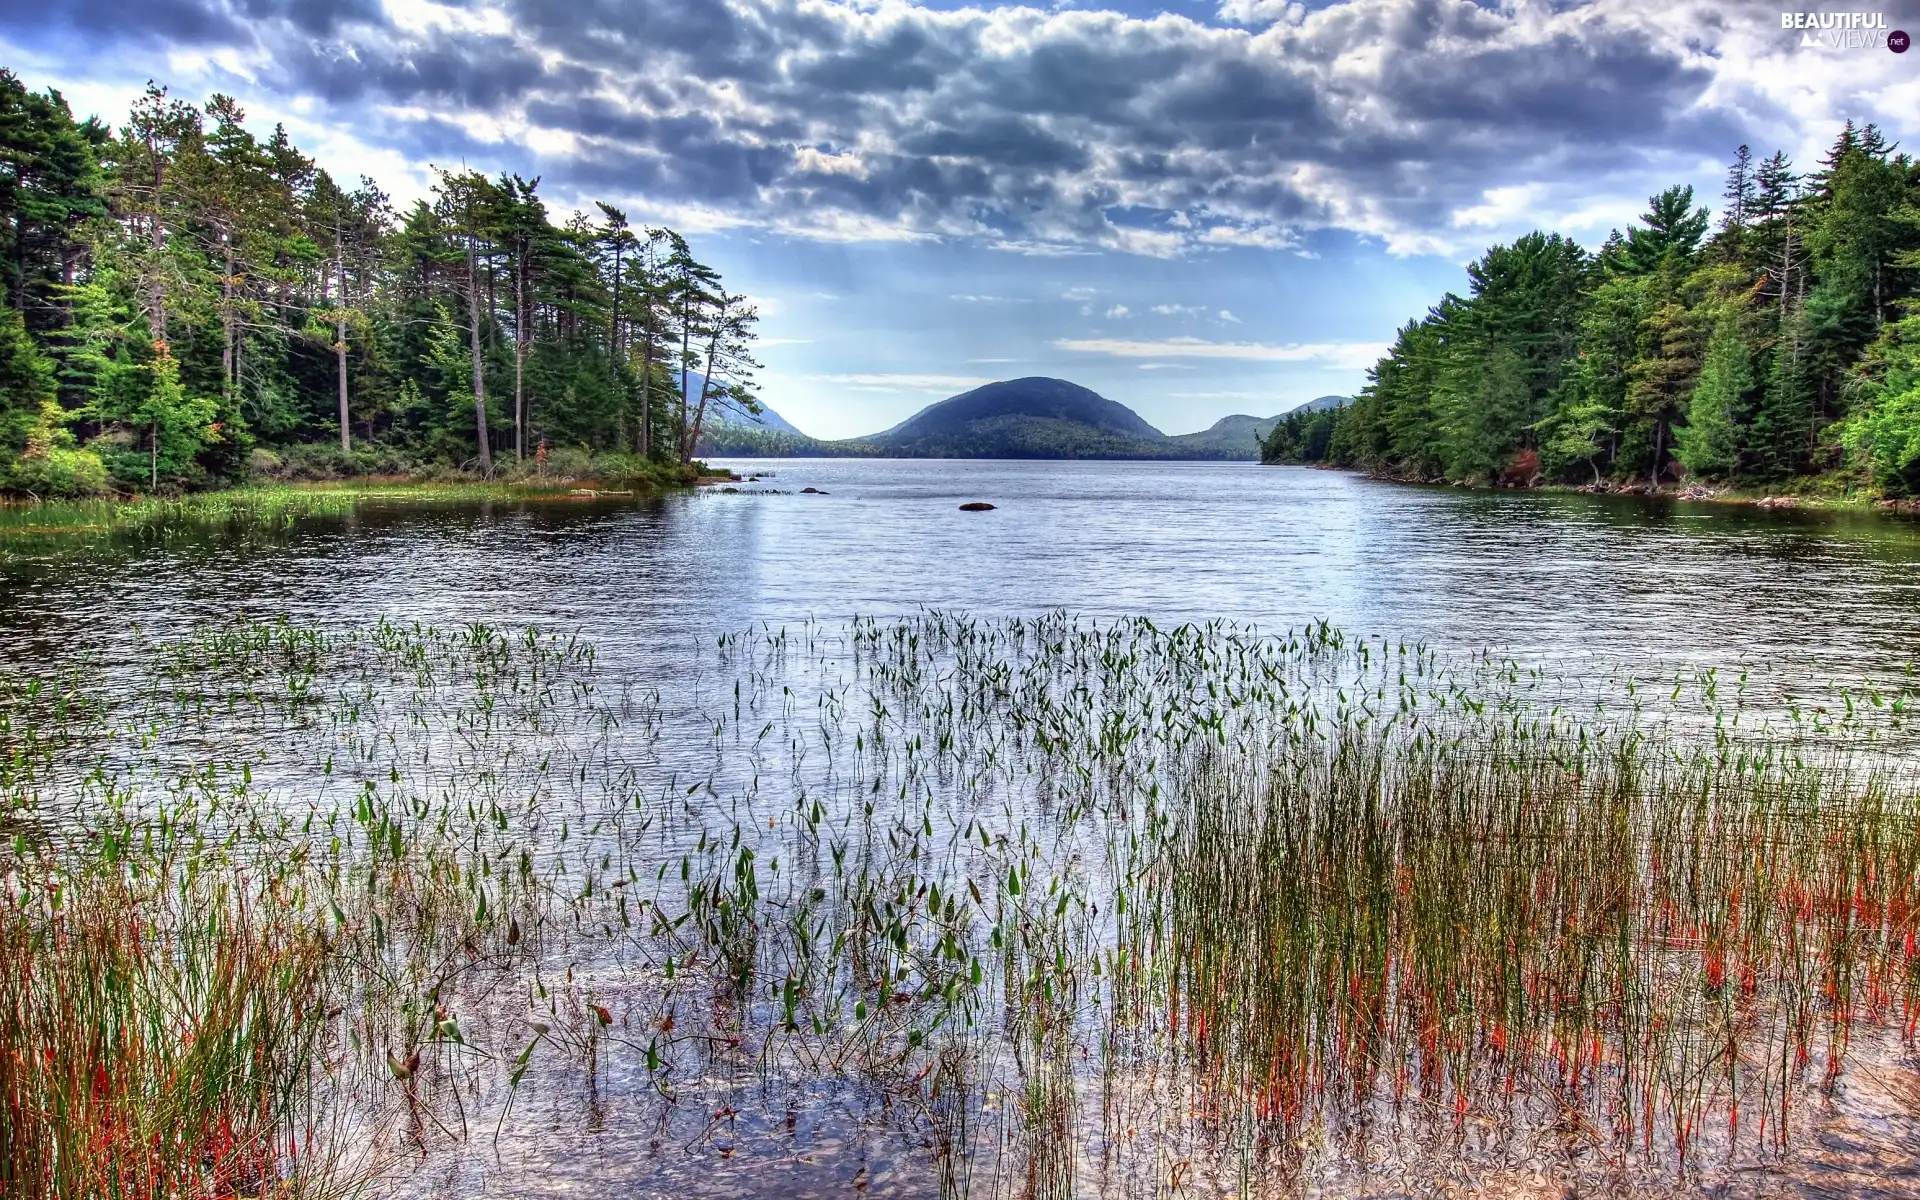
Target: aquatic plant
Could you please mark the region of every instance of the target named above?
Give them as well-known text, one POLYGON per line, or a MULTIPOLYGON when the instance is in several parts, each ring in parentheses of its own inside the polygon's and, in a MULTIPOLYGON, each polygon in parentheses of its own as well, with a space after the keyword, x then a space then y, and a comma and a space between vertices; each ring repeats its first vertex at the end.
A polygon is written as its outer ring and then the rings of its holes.
MULTIPOLYGON (((1312 628, 1275 638, 1244 627, 928 615, 722 636, 702 671, 669 681, 615 677, 582 640, 528 629, 235 625, 153 648, 137 680, 88 673, 0 688, 0 739, 15 914, 7 1002, 49 1014, 100 943, 48 931, 112 932, 107 900, 53 911, 46 896, 119 896, 145 954, 123 958, 127 1006, 227 971, 230 990, 142 1025, 146 1058, 187 1079, 196 1022, 238 1033, 191 1120, 147 1144, 173 1148, 157 1175, 203 1187, 208 1128, 246 1130, 238 1144, 288 1147, 253 1173, 315 1189, 422 1156, 478 1180, 498 1140, 527 1149, 533 1113, 619 1096, 686 1152, 744 1169, 797 1160, 785 1108, 858 1103, 923 1148, 898 1167, 953 1195, 1157 1194, 1203 1184, 1251 1193, 1334 1186, 1380 1169, 1417 1182, 1528 1147, 1563 1177, 1627 1189, 1798 1162, 1808 1113, 1868 1056, 1873 1072, 1904 1080, 1920 1010, 1920 819, 1905 769, 1902 683, 1776 704, 1714 674, 1598 682, 1312 628)), ((88 1141, 90 1108, 33 1102, 0 1139, 88 1141)))

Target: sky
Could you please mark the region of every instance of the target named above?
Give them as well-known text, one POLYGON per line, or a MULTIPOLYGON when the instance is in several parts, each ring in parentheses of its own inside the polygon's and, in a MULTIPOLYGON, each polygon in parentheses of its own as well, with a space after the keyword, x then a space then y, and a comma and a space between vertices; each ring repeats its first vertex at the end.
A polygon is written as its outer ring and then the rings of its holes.
POLYGON ((605 199, 641 223, 673 225, 760 310, 761 397, 806 433, 829 438, 877 432, 936 400, 990 380, 1045 374, 1071 379, 1127 404, 1169 434, 1199 429, 1232 412, 1267 416, 1318 395, 1355 392, 1398 327, 1465 282, 1463 266, 1486 247, 1541 227, 1595 244, 1643 211, 1650 193, 1683 182, 1716 207, 1727 163, 1740 143, 1812 166, 1847 117, 1920 140, 1920 52, 1889 53, 1884 30, 1920 30, 1920 0, 1851 3, 1883 20, 1863 37, 1782 28, 1808 0, 1067 0, 1030 6, 850 0, 0 0, 0 61, 34 87, 60 87, 78 112, 117 121, 150 77, 186 97, 231 93, 262 131, 277 122, 339 179, 370 175, 402 203, 425 192, 434 165, 534 175, 556 215, 605 199))

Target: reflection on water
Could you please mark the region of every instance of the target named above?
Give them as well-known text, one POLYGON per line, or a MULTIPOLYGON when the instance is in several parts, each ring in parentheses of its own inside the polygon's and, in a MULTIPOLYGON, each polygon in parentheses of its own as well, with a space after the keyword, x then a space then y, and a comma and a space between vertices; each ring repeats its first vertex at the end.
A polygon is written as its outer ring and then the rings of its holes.
POLYGON ((1494 494, 1376 484, 1343 474, 1242 464, 1070 463, 798 460, 731 465, 772 473, 741 495, 709 491, 644 503, 523 503, 423 509, 381 500, 346 518, 308 520, 290 531, 122 541, 0 565, 0 631, 10 658, 121 646, 134 624, 159 637, 243 611, 327 624, 379 618, 560 627, 590 635, 614 663, 672 668, 691 643, 755 623, 957 609, 998 616, 1062 607, 1088 615, 1146 615, 1160 621, 1230 618, 1276 630, 1323 618, 1358 632, 1508 653, 1527 663, 1739 665, 1807 685, 1901 672, 1920 642, 1920 526, 1905 519, 1574 495, 1494 494), (981 498, 999 506, 991 513, 960 513, 957 504, 981 498))
MULTIPOLYGON (((703 492, 646 503, 535 503, 423 508, 383 503, 280 531, 214 531, 16 556, 0 569, 0 654, 17 664, 87 652, 132 671, 144 640, 175 638, 205 624, 278 614, 324 629, 362 628, 382 617, 453 627, 472 621, 582 633, 596 645, 602 675, 642 698, 631 746, 598 724, 583 725, 578 760, 607 775, 619 764, 664 813, 684 805, 684 824, 607 840, 647 865, 710 851, 707 824, 763 833, 773 862, 807 807, 781 789, 804 775, 783 757, 806 747, 816 707, 843 685, 839 640, 807 689, 785 661, 749 671, 745 717, 717 635, 763 623, 844 637, 845 618, 941 609, 1016 616, 1061 607, 1091 616, 1143 614, 1159 624, 1230 617, 1272 631, 1320 619, 1370 634, 1499 652, 1560 671, 1665 670, 1676 664, 1746 668, 1784 693, 1900 673, 1912 655, 1920 528, 1871 516, 1784 513, 1574 496, 1507 496, 1381 486, 1337 474, 1235 465, 959 463, 824 461, 737 465, 772 472, 742 493, 703 492), (705 773, 709 791, 688 801, 679 785, 705 773), (957 511, 976 498, 998 505, 990 514, 957 511), (766 771, 767 811, 751 807, 766 771)), ((637 1050, 655 1025, 631 1024, 660 986, 652 960, 589 960, 570 946, 540 969, 618 1014, 605 1036, 632 1044, 594 1059, 594 1072, 543 1069, 528 1078, 505 1136, 421 1161, 409 1194, 631 1194, 732 1195, 927 1194, 936 1190, 937 1113, 896 1110, 900 1092, 820 1077, 757 1054, 753 1042, 715 1045, 665 1108, 637 1050)), ((1860 1048, 1889 1078, 1863 1073, 1805 1116, 1823 1153, 1743 1184, 1717 1177, 1730 1194, 1841 1194, 1914 1185, 1901 1047, 1860 1048)), ((1200 1126, 1205 1095, 1122 1078, 1150 1099, 1177 1095, 1176 1111, 1146 1104, 1083 1145, 1076 1176, 1117 1195, 1142 1178, 1183 1178, 1161 1146, 1199 1158, 1201 1135, 1173 1133, 1149 1155, 1134 1128, 1200 1126)), ((497 802, 516 800, 508 770, 521 734, 486 724, 487 738, 464 730, 452 770, 366 740, 364 781, 418 779, 422 805, 447 778, 489 768, 497 802)), ((1501 1169, 1456 1182, 1508 1194, 1557 1194, 1559 1135, 1548 1112, 1536 1140, 1480 1147, 1501 1169)), ((513 1050, 526 1036, 527 988, 517 985, 465 999, 475 1043, 513 1050)), ((937 776, 898 836, 967 840, 953 797, 974 785, 937 776)), ((281 783, 300 797, 357 786, 325 747, 303 754, 284 736, 281 783)), ((982 1164, 1005 1154, 1003 1108, 1035 1101, 994 1091, 978 1095, 971 1153, 982 1164)), ((1379 1194, 1392 1161, 1322 1161, 1319 1176, 1338 1193, 1379 1194)), ((836 819, 898 782, 883 762, 869 792, 856 755, 853 785, 841 779, 836 819)), ((549 800, 584 826, 610 809, 581 772, 581 795, 549 800)), ((1186 1189, 1235 1190, 1230 1171, 1193 1168, 1186 1189)), ((1034 828, 1045 828, 1055 796, 1036 784, 1034 828)), ((1003 1164, 985 1175, 1010 1195, 1021 1176, 1003 1164)), ((1026 840, 1025 809, 991 829, 1026 840)), ((577 1027, 601 1037, 589 1010, 574 1004, 577 1027)), ((858 718, 872 697, 855 688, 849 710, 858 718)), ((806 770, 833 766, 823 743, 806 770)), ((1089 821, 1095 840, 1125 825, 1089 821)), ((1588 1159, 1571 1177, 1607 1177, 1588 1159)))

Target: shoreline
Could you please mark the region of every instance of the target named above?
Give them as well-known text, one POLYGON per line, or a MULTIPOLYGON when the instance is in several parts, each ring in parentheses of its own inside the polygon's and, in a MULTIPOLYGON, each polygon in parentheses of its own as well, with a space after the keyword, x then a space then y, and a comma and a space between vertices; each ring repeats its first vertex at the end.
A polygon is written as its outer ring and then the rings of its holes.
POLYGON ((1292 467, 1348 474, 1375 482, 1417 487, 1442 488, 1482 493, 1543 494, 1601 496, 1754 507, 1769 510, 1809 510, 1871 512, 1908 516, 1920 515, 1920 498, 1895 499, 1872 495, 1830 495, 1755 490, 1731 486, 1717 487, 1695 484, 1665 484, 1656 488, 1648 485, 1603 483, 1599 485, 1542 484, 1537 486, 1472 484, 1445 480, 1409 479, 1359 468, 1315 463, 1260 463, 1261 467, 1292 467))
POLYGON ((645 499, 738 481, 730 472, 701 463, 687 469, 667 468, 647 477, 607 479, 600 477, 500 480, 435 480, 401 476, 370 476, 340 480, 251 482, 232 487, 170 496, 141 494, 56 500, 0 498, 0 543, 26 537, 98 534, 136 530, 173 521, 290 520, 300 516, 344 513, 367 500, 398 500, 415 503, 458 503, 480 501, 524 501, 573 503, 611 499, 645 499))

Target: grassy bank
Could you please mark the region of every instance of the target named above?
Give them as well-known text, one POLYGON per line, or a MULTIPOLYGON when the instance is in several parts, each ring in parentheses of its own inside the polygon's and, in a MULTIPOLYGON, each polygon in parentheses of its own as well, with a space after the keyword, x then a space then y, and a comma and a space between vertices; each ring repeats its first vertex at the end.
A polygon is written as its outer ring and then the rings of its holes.
MULTIPOLYGON (((1385 1170, 1415 1189, 1528 1160, 1541 1178, 1616 1194, 1791 1172, 1821 1152, 1812 1117, 1838 1088, 1907 1095, 1920 999, 1920 823, 1904 725, 1915 695, 1872 687, 1777 713, 1713 673, 1615 686, 1315 629, 1274 639, 1241 628, 932 616, 754 631, 691 656, 683 681, 620 677, 566 636, 382 624, 348 632, 247 624, 152 648, 136 677, 72 673, 0 686, 0 794, 5 798, 0 1063, 57 1065, 0 1075, 0 1171, 10 1194, 242 1194, 264 1183, 319 1196, 416 1161, 477 1187, 670 1182, 679 1164, 733 1188, 845 1180, 844 1159, 795 1139, 842 1119, 897 1135, 892 1179, 907 1191, 996 1196, 1334 1192, 1385 1170), (584 1164, 563 1131, 584 1123, 674 1151, 584 1164)), ((1889 1154, 1920 1143, 1920 1110, 1894 1111, 1889 1154)))
POLYGON ((1784 481, 1777 488, 1669 483, 1656 488, 1642 483, 1605 482, 1598 485, 1500 483, 1490 482, 1473 483, 1407 477, 1353 467, 1301 462, 1262 462, 1262 466, 1296 466, 1355 473, 1378 482, 1462 489, 1481 492, 1633 496, 1674 501, 1744 505, 1773 508, 1824 509, 1855 511, 1877 511, 1909 515, 1920 514, 1920 500, 1887 498, 1877 491, 1834 476, 1802 477, 1784 481))
POLYGON ((708 468, 698 463, 685 467, 656 465, 582 478, 544 478, 534 472, 512 479, 427 479, 384 477, 295 483, 271 482, 176 496, 136 496, 72 501, 0 503, 0 546, 42 539, 69 539, 114 534, 161 534, 173 529, 213 525, 285 526, 303 517, 341 515, 364 503, 452 504, 486 501, 551 501, 650 496, 693 485, 708 474, 708 468))

